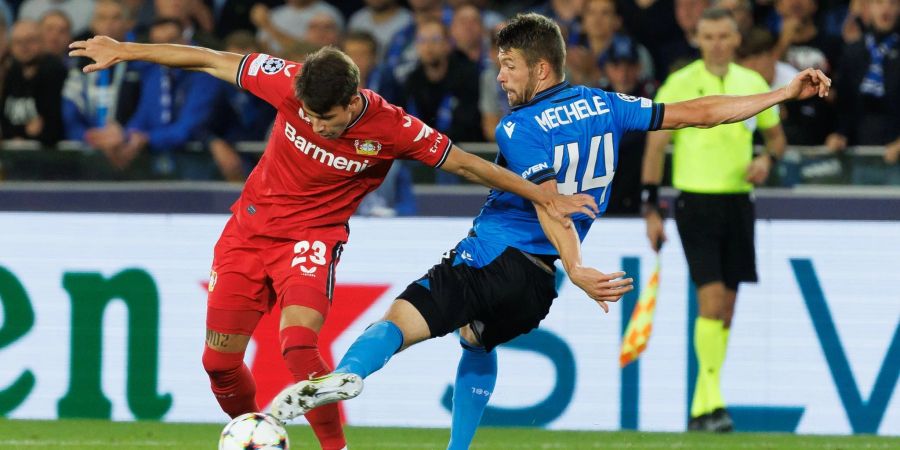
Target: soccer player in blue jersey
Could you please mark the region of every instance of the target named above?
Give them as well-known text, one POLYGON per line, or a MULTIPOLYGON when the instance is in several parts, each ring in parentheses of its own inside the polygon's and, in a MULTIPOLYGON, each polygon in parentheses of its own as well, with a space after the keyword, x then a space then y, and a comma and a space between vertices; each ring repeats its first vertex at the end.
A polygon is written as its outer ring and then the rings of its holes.
MULTIPOLYGON (((274 399, 271 413, 286 421, 321 405, 355 397, 361 392, 364 378, 381 368, 395 353, 424 340, 460 330, 463 349, 454 391, 450 449, 468 448, 496 380, 496 346, 538 327, 556 297, 554 260, 560 259, 570 279, 605 310, 633 287, 622 271, 607 274, 582 265, 580 245, 594 221, 587 216, 575 215, 570 226, 550 220, 544 208, 515 195, 493 190, 467 236, 423 277, 409 285, 380 321, 371 326, 353 343, 333 373, 288 387, 274 399)), ((778 103, 792 99, 827 95, 831 81, 816 69, 803 71, 786 87, 770 93, 746 96, 711 96, 668 105, 656 104, 650 100, 569 84, 564 81, 565 47, 558 25, 546 17, 535 14, 519 15, 498 33, 500 70, 498 78, 513 109, 498 125, 499 164, 548 190, 569 194, 578 192, 593 195, 603 213, 617 162, 617 143, 628 130, 676 129, 690 126, 705 127, 743 121, 778 103)))

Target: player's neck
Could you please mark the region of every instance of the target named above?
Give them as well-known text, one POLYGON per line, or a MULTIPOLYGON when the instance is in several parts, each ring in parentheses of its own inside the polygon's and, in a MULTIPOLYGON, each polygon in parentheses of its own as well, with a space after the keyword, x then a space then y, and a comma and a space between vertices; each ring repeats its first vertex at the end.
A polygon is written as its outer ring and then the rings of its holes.
POLYGON ((542 80, 538 80, 533 93, 527 100, 526 103, 530 102, 542 92, 555 86, 559 84, 564 81, 563 79, 554 77, 550 77, 542 80))
POLYGON ((350 121, 351 124, 356 121, 358 117, 362 114, 363 108, 364 110, 365 99, 362 98, 363 94, 360 92, 356 93, 360 98, 361 101, 355 103, 356 107, 352 101, 350 105, 352 115, 350 121))

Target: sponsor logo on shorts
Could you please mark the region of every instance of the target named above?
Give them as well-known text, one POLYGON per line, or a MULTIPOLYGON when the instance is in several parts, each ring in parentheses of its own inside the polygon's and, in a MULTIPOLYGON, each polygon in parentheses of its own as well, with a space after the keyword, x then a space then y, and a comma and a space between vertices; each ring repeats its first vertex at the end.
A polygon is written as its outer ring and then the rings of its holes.
POLYGON ((211 269, 210 274, 208 286, 208 292, 211 293, 214 291, 216 285, 217 279, 217 272, 211 269))
POLYGON ((354 145, 356 149, 357 154, 371 156, 377 155, 382 148, 382 144, 378 141, 368 140, 355 140, 354 145))

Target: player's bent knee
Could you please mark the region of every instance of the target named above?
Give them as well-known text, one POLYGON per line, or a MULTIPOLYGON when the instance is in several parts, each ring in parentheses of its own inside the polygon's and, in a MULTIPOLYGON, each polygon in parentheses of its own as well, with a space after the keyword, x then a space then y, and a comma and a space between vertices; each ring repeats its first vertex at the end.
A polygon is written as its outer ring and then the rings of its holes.
POLYGON ((205 370, 210 376, 214 378, 222 374, 233 372, 242 366, 244 353, 243 351, 237 352, 225 352, 214 349, 207 346, 204 350, 202 357, 202 364, 205 370))
POLYGON ((296 305, 286 306, 282 311, 280 321, 280 331, 292 327, 302 327, 310 329, 317 333, 321 328, 326 317, 316 310, 308 307, 296 305))
POLYGON ((478 337, 471 328, 470 324, 459 329, 460 333, 460 337, 464 340, 466 344, 472 347, 483 347, 478 337))
POLYGON ((282 329, 293 326, 300 326, 309 328, 317 332, 322 326, 330 308, 330 300, 325 293, 312 287, 300 284, 295 284, 285 288, 281 295, 281 302, 282 310, 280 328, 282 329))
POLYGON ((401 350, 422 341, 429 339, 431 335, 429 327, 423 316, 413 304, 406 300, 402 299, 396 299, 384 316, 383 320, 389 321, 395 324, 401 331, 403 335, 403 343, 401 350))

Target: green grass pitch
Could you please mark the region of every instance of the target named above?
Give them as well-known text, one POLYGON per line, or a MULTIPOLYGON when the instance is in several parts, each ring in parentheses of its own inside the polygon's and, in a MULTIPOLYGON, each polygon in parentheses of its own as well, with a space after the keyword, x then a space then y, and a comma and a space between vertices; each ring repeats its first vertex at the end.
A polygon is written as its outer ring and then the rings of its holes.
MULTIPOLYGON (((606 432, 575 432, 512 428, 481 428, 477 434, 472 448, 484 450, 545 449, 707 449, 737 450, 748 449, 784 450, 821 449, 841 450, 864 449, 900 449, 900 437, 854 436, 822 436, 744 433, 724 435, 673 433, 606 432)), ((154 422, 116 422, 84 420, 38 421, 0 419, 0 449, 53 449, 70 450, 170 448, 196 450, 215 450, 219 432, 224 424, 166 424, 154 422)), ((372 449, 395 449, 399 450, 428 449, 444 449, 450 432, 446 429, 389 428, 347 427, 346 431, 351 448, 359 450, 372 449)), ((304 426, 290 426, 289 431, 293 450, 319 448, 309 428, 304 426)))

